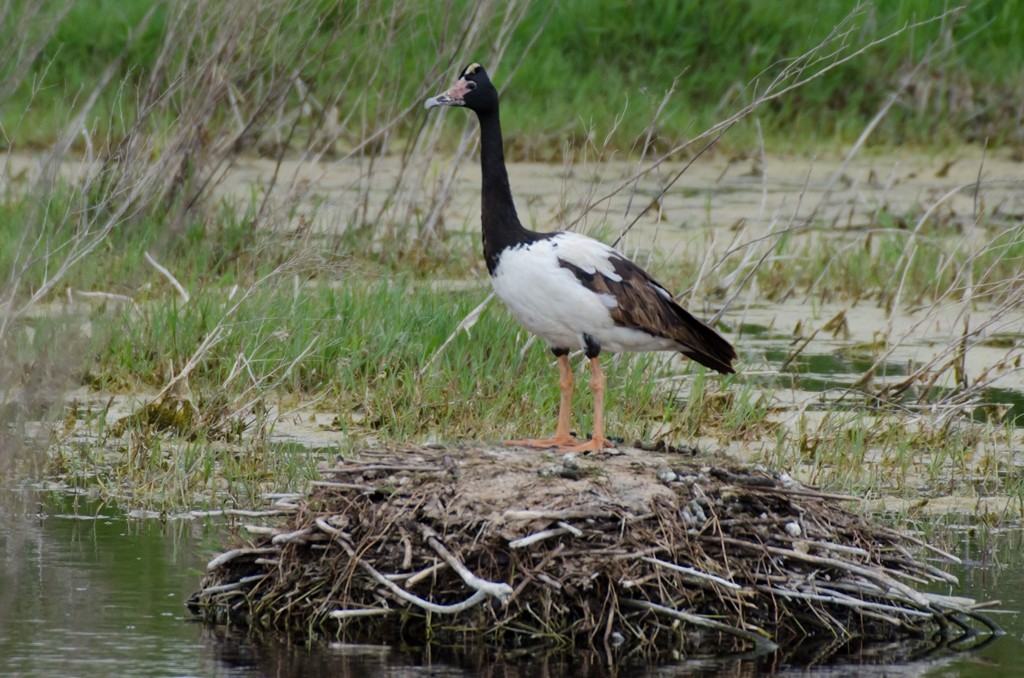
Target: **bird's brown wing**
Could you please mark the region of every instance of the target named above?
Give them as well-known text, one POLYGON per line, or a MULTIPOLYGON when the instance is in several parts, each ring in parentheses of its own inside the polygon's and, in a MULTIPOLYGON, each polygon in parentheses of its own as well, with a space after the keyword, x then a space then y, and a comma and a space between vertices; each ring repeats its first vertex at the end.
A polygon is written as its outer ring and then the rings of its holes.
POLYGON ((559 260, 562 266, 572 271, 581 283, 598 294, 612 295, 618 304, 609 311, 613 320, 619 326, 641 330, 652 335, 672 339, 678 343, 680 352, 700 364, 723 373, 734 373, 731 363, 737 356, 734 347, 713 329, 695 317, 675 302, 671 294, 636 264, 616 253, 609 258, 615 275, 610 276, 597 272, 591 273, 567 261, 559 260))

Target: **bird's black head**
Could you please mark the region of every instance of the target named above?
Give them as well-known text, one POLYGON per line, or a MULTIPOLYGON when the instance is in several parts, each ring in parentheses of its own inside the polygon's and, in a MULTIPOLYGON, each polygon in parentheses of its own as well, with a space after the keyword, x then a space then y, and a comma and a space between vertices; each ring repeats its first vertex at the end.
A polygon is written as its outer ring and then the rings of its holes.
POLYGON ((474 63, 464 68, 459 78, 453 86, 443 93, 426 100, 425 107, 429 109, 438 106, 460 106, 468 108, 479 114, 491 113, 498 108, 498 92, 490 80, 484 68, 480 64, 474 63))

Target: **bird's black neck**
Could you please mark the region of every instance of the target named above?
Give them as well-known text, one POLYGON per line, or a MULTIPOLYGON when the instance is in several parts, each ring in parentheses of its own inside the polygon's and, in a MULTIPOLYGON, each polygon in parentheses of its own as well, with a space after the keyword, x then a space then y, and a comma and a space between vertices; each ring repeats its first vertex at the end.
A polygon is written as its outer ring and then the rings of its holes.
POLYGON ((503 143, 498 110, 478 115, 481 129, 481 150, 480 155, 482 175, 482 225, 483 249, 488 271, 493 275, 500 253, 508 247, 538 239, 538 235, 524 228, 519 221, 513 200, 503 153, 503 143))

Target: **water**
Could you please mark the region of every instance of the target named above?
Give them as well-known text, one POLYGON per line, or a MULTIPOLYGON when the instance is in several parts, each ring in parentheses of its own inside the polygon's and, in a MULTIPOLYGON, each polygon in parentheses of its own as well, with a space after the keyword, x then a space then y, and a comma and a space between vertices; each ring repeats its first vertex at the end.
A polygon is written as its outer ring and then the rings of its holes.
MULTIPOLYGON (((699 659, 650 668, 622 667, 610 674, 601 658, 585 660, 535 655, 495 657, 479 654, 454 657, 413 649, 402 650, 372 645, 256 643, 191 622, 184 602, 197 586, 205 563, 229 535, 222 522, 133 520, 115 507, 59 495, 9 494, 0 511, 0 675, 41 677, 74 676, 216 676, 220 677, 345 675, 421 677, 491 675, 603 676, 607 675, 708 676, 721 674, 749 675, 768 670, 800 676, 893 675, 931 675, 993 678, 1019 676, 1024 662, 1024 620, 1020 615, 1000 614, 994 617, 1009 633, 979 650, 959 655, 940 649, 910 662, 891 662, 897 654, 888 648, 879 667, 869 655, 824 666, 778 666, 771 657, 741 660, 699 659)), ((956 572, 963 584, 955 593, 981 599, 1002 599, 1004 609, 1017 610, 1024 608, 1024 532, 1018 529, 982 535, 966 529, 953 532, 956 550, 965 558, 965 565, 956 572)))
MULTIPOLYGON (((845 349, 850 348, 839 341, 833 343, 835 350, 828 352, 803 351, 789 363, 786 370, 761 379, 767 386, 776 387, 781 384, 811 392, 826 392, 833 389, 844 391, 860 381, 866 372, 875 365, 874 355, 858 355, 845 349)), ((983 402, 972 408, 971 417, 977 421, 1004 421, 1024 428, 1024 391, 1020 388, 989 387, 981 390, 983 402)), ((743 333, 756 339, 746 342, 747 347, 759 347, 767 364, 777 369, 786 364, 792 350, 792 338, 769 333, 763 325, 743 325, 743 333)), ((875 379, 881 381, 897 381, 909 374, 908 368, 917 369, 921 364, 892 360, 883 362, 875 368, 875 379)), ((949 389, 934 387, 931 402, 952 394, 949 389)), ((842 407, 841 403, 829 402, 828 407, 842 407)))
POLYGON ((197 625, 188 623, 184 602, 196 582, 205 546, 202 526, 183 523, 163 525, 158 521, 131 521, 114 508, 57 497, 40 501, 21 496, 5 507, 0 539, 4 561, 0 574, 0 652, 5 676, 76 676, 135 675, 141 676, 216 675, 216 663, 197 625))

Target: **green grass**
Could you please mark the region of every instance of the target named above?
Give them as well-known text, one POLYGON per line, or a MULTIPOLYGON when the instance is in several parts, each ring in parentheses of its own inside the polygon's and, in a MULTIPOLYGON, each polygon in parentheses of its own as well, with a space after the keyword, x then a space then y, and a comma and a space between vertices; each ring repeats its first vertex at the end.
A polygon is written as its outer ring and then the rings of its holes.
MULTIPOLYGON (((251 503, 263 491, 295 488, 314 474, 316 462, 373 441, 387 445, 432 441, 493 441, 552 432, 557 405, 557 374, 550 353, 537 341, 521 355, 528 336, 497 302, 442 352, 442 345, 486 294, 486 285, 446 288, 431 281, 462 276, 481 260, 476 234, 453 233, 425 249, 396 232, 394 242, 358 229, 339 235, 295 235, 254 228, 254 207, 213 202, 191 212, 171 238, 167 233, 180 212, 143 211, 116 229, 43 300, 55 302, 48 314, 23 318, 4 338, 4 362, 19 383, 60 390, 61 379, 112 394, 152 394, 167 386, 211 336, 219 340, 199 358, 187 379, 196 409, 138 414, 117 424, 96 411, 72 405, 31 414, 65 420, 68 433, 88 430, 101 444, 84 444, 60 433, 49 463, 49 472, 108 494, 127 494, 164 507, 181 506, 201 496, 203 503, 251 503), (327 413, 344 444, 333 450, 311 450, 271 443, 273 407, 327 413), (97 301, 60 311, 67 289, 122 293, 133 302, 97 301), (186 302, 142 256, 148 250, 173 272, 192 297, 186 302)), ((965 458, 965 450, 1012 444, 1014 431, 954 418, 957 426, 921 433, 890 408, 882 424, 867 402, 830 415, 814 429, 780 423, 771 393, 788 387, 789 375, 758 377, 757 356, 746 356, 739 375, 721 378, 697 368, 666 364, 662 355, 642 354, 608 358, 607 432, 624 440, 681 444, 763 446, 765 460, 779 467, 808 467, 812 480, 847 490, 912 492, 920 478, 937 485, 976 467, 965 458)), ((1020 274, 1022 230, 980 223, 988 237, 970 260, 960 230, 939 220, 921 226, 917 254, 908 257, 909 225, 919 216, 882 214, 875 228, 837 238, 812 230, 785 235, 753 278, 764 299, 783 298, 788 292, 852 304, 866 297, 886 305, 894 277, 908 280, 901 305, 957 299, 963 270, 972 268, 980 301, 999 304, 1020 274)), ((0 207, 0 276, 10 280, 16 260, 11 254, 25 235, 26 214, 72 215, 85 198, 73 188, 58 187, 39 212, 36 196, 13 197, 0 207)), ((578 359, 573 428, 582 436, 591 430, 591 399, 585 362, 578 359)), ((677 256, 652 268, 672 289, 687 289, 701 262, 677 256)), ((77 222, 54 218, 35 223, 45 242, 61 242, 77 222)), ((51 268, 43 258, 21 269, 23 298, 41 283, 51 268)), ((732 272, 728 261, 701 280, 704 290, 714 291, 732 272)), ((989 463, 981 476, 994 483, 1005 470, 989 463)))
MULTIPOLYGON (((849 13, 854 3, 835 1, 809 4, 797 2, 729 2, 713 9, 697 2, 588 3, 584 0, 560 2, 535 50, 526 57, 521 74, 509 87, 516 100, 514 130, 529 138, 529 130, 558 128, 593 121, 598 130, 608 130, 610 115, 628 111, 617 138, 619 147, 628 146, 644 129, 675 76, 679 78, 676 90, 656 128, 665 142, 700 131, 747 101, 768 80, 761 73, 779 60, 797 56, 811 48, 849 13)), ((954 38, 971 36, 929 70, 926 79, 933 95, 893 111, 874 135, 873 144, 914 143, 928 145, 947 141, 1015 135, 1012 126, 1001 125, 994 110, 979 118, 974 105, 955 105, 969 92, 998 104, 997 92, 1018 90, 1024 55, 1018 36, 1022 28, 1022 6, 1017 2, 972 2, 953 30, 954 38)), ((854 141, 894 87, 900 75, 941 32, 936 24, 902 35, 758 112, 766 135, 776 144, 803 138, 823 143, 854 141)), ((926 0, 865 2, 865 16, 854 24, 851 40, 857 43, 873 40, 910 22, 941 13, 949 4, 926 0)), ((755 144, 753 124, 733 131, 725 143, 755 144)))
MULTIPOLYGON (((484 290, 447 293, 408 279, 367 283, 355 277, 330 285, 309 286, 296 296, 290 284, 269 287, 255 294, 229 318, 225 339, 209 353, 188 379, 198 412, 197 419, 132 419, 111 428, 98 413, 74 410, 65 417, 71 430, 81 433, 78 421, 105 442, 84 444, 71 439, 55 446, 47 471, 104 494, 129 495, 130 501, 169 508, 192 503, 252 505, 262 491, 295 489, 315 474, 315 462, 356 450, 368 440, 392 446, 438 439, 447 443, 490 441, 525 435, 547 435, 553 431, 558 399, 557 376, 550 353, 537 343, 519 358, 526 336, 504 310, 496 306, 482 316, 469 336, 459 336, 421 376, 420 371, 460 321, 484 297, 484 290), (260 416, 269 405, 286 409, 314 402, 313 410, 333 414, 334 427, 348 442, 341 447, 318 451, 269 443, 272 427, 260 416), (240 378, 228 379, 238 355, 244 355, 250 371, 240 378), (316 346, 283 380, 274 378, 310 345, 316 346), (252 424, 244 438, 227 418, 252 424), (239 413, 233 408, 255 396, 255 406, 239 413), (254 394, 247 388, 253 383, 263 384, 254 394)), ((92 388, 115 393, 153 392, 169 380, 231 308, 224 289, 213 288, 183 305, 171 294, 120 314, 96 313, 93 318, 93 358, 84 379, 92 388)), ((671 440, 681 440, 692 434, 724 435, 725 426, 756 427, 746 393, 724 399, 715 387, 705 397, 702 370, 689 370, 702 385, 700 392, 679 401, 656 383, 665 368, 655 356, 639 355, 607 360, 607 433, 628 440, 646 440, 682 415, 688 425, 670 432, 671 440)), ((592 405, 584 359, 579 359, 573 429, 583 436, 590 430, 592 405)))
MULTIPOLYGON (((834 0, 811 4, 794 0, 729 2, 712 8, 695 1, 589 2, 585 0, 562 0, 550 12, 548 3, 537 2, 513 28, 502 66, 493 75, 506 89, 506 130, 512 155, 546 159, 560 155, 564 144, 583 145, 591 132, 603 139, 622 117, 611 143, 621 150, 634 149, 674 79, 677 90, 656 122, 655 147, 666 148, 718 121, 762 91, 776 64, 810 50, 850 13, 852 3, 834 0), (507 74, 521 60, 513 77, 507 74)), ((929 65, 871 138, 873 143, 938 145, 989 138, 991 143, 1016 143, 1024 56, 1024 5, 1020 0, 971 2, 953 22, 931 24, 898 36, 758 112, 765 133, 774 147, 803 147, 817 143, 848 143, 857 137, 910 67, 937 38, 952 48, 929 65), (950 25, 953 44, 940 37, 950 25)), ((264 26, 249 40, 245 74, 253 78, 293 67, 319 100, 336 103, 350 143, 373 130, 374 123, 429 96, 425 82, 447 83, 465 61, 486 61, 489 46, 501 33, 501 13, 486 18, 476 43, 458 46, 476 2, 454 0, 439 4, 394 0, 359 6, 312 0, 288 10, 268 0, 266 15, 278 24, 264 26), (302 51, 290 43, 276 47, 261 40, 269 33, 301 36, 302 51), (299 54, 316 56, 305 64, 299 54)), ((0 99, 0 119, 10 143, 20 147, 50 142, 108 65, 121 58, 114 81, 103 92, 89 126, 98 137, 119 135, 135 115, 132 89, 144 84, 158 66, 158 52, 177 5, 159 0, 73 0, 71 8, 7 100, 0 99), (152 6, 157 9, 146 29, 131 40, 128 34, 152 6)), ((911 22, 939 14, 950 5, 939 0, 873 0, 853 22, 847 45, 863 45, 911 22)), ((724 142, 741 148, 757 144, 753 124, 741 124, 724 142)), ((46 12, 32 22, 27 45, 45 39, 46 12)), ((412 114, 398 123, 399 137, 412 134, 422 119, 412 114)), ((172 60, 200 59, 185 47, 172 60)), ((32 4, 11 0, 17 16, 32 4)), ((0 28, 0 41, 18 39, 0 28)), ((445 132, 452 143, 456 130, 445 132)))
POLYGON ((996 463, 987 454, 976 456, 977 450, 1000 449, 1014 445, 1020 434, 1011 427, 992 423, 978 425, 962 419, 954 419, 936 427, 914 426, 894 412, 873 411, 864 407, 825 410, 819 415, 797 417, 789 426, 775 428, 775 444, 765 446, 761 459, 770 466, 788 469, 809 482, 866 497, 928 498, 941 496, 1020 495, 1021 474, 1019 469, 996 463))
MULTIPOLYGON (((432 438, 494 440, 526 432, 539 433, 553 426, 557 403, 557 374, 549 353, 537 343, 518 359, 526 335, 498 304, 485 313, 470 335, 459 336, 420 378, 419 372, 465 315, 483 299, 485 289, 461 292, 435 291, 410 279, 367 284, 356 277, 302 289, 296 297, 290 282, 256 293, 228 319, 226 337, 189 376, 193 393, 230 396, 245 389, 246 380, 265 382, 312 344, 314 348, 268 396, 291 402, 316 399, 320 407, 337 413, 339 425, 356 439, 370 435, 390 441, 432 438), (237 355, 245 355, 249 369, 245 378, 224 389, 237 355)), ((168 365, 180 368, 231 307, 224 290, 216 289, 196 296, 185 306, 171 295, 113 317, 93 317, 94 333, 103 336, 87 378, 92 387, 117 392, 160 388, 171 376, 168 365)), ((651 379, 660 369, 651 356, 635 356, 608 362, 610 427, 615 435, 636 438, 667 415, 651 379)), ((589 430, 589 393, 581 359, 579 411, 581 430, 589 430)))

